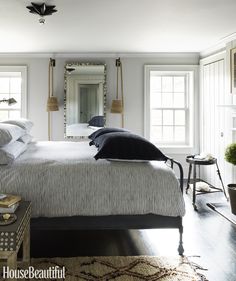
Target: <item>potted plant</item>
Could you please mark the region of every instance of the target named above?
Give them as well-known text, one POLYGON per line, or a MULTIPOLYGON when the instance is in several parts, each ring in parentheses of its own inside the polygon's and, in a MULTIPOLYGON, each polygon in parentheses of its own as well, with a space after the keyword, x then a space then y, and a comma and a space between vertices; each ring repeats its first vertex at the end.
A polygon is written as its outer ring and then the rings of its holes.
MULTIPOLYGON (((226 148, 225 155, 225 160, 230 163, 234 165, 236 165, 236 143, 232 143, 226 148)), ((228 184, 228 191, 230 200, 231 210, 234 215, 236 215, 236 184, 228 184)))

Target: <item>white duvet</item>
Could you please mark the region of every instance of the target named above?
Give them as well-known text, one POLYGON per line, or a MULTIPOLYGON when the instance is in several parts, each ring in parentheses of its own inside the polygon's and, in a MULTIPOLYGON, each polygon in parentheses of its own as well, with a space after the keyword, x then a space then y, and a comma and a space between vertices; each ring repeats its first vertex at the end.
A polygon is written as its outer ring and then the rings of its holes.
POLYGON ((21 195, 24 200, 32 201, 33 217, 38 217, 42 216, 51 217, 57 217, 81 215, 89 216, 104 215, 146 214, 151 213, 168 216, 183 216, 185 212, 184 201, 179 187, 179 183, 173 171, 162 162, 133 163, 127 162, 120 162, 101 160, 96 161, 93 157, 97 151, 95 147, 90 147, 87 142, 38 142, 30 144, 28 148, 12 165, 4 166, 0 166, 0 193, 9 193, 21 195))

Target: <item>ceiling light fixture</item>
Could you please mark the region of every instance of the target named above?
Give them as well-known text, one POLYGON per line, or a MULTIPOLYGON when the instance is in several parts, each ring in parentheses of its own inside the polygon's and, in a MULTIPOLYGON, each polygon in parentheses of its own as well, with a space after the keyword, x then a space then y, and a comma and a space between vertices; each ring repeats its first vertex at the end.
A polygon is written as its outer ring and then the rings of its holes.
POLYGON ((43 17, 51 15, 58 11, 54 8, 57 6, 53 5, 47 5, 44 3, 39 4, 31 2, 31 5, 33 6, 27 6, 26 8, 30 10, 29 12, 35 14, 39 15, 40 16, 39 20, 39 24, 42 25, 45 23, 45 18, 43 17))

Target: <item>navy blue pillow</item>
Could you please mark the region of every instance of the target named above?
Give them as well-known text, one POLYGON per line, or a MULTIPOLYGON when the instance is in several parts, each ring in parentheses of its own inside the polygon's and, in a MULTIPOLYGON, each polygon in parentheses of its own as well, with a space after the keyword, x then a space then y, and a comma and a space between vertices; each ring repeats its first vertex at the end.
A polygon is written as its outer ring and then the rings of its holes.
POLYGON ((98 152, 94 157, 96 159, 112 159, 133 160, 144 160, 149 161, 153 160, 166 161, 167 157, 154 145, 143 137, 134 134, 128 133, 122 133, 119 132, 107 134, 101 139, 99 147, 98 152))
POLYGON ((112 132, 103 134, 97 137, 92 141, 88 144, 93 145, 95 145, 98 149, 101 146, 104 141, 105 140, 109 137, 116 136, 118 133, 118 135, 121 134, 130 134, 130 133, 126 131, 123 131, 119 132, 112 132))
POLYGON ((88 123, 90 125, 88 126, 99 127, 104 127, 105 123, 104 116, 95 116, 91 118, 88 123))
MULTIPOLYGON (((102 128, 100 129, 95 131, 95 132, 88 136, 88 138, 92 140, 93 142, 93 140, 101 135, 113 132, 128 132, 127 130, 120 128, 102 128)), ((94 143, 90 144, 91 145, 94 143)))

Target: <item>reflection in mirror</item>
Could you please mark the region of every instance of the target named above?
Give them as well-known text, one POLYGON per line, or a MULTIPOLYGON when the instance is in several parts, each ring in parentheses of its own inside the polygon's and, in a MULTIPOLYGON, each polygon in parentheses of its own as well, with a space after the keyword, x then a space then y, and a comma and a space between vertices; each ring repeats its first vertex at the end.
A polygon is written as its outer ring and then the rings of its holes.
POLYGON ((96 130, 97 130, 105 125, 105 109, 106 87, 106 65, 102 64, 78 63, 72 63, 70 64, 66 64, 65 69, 65 137, 69 138, 78 137, 86 137, 96 130))

